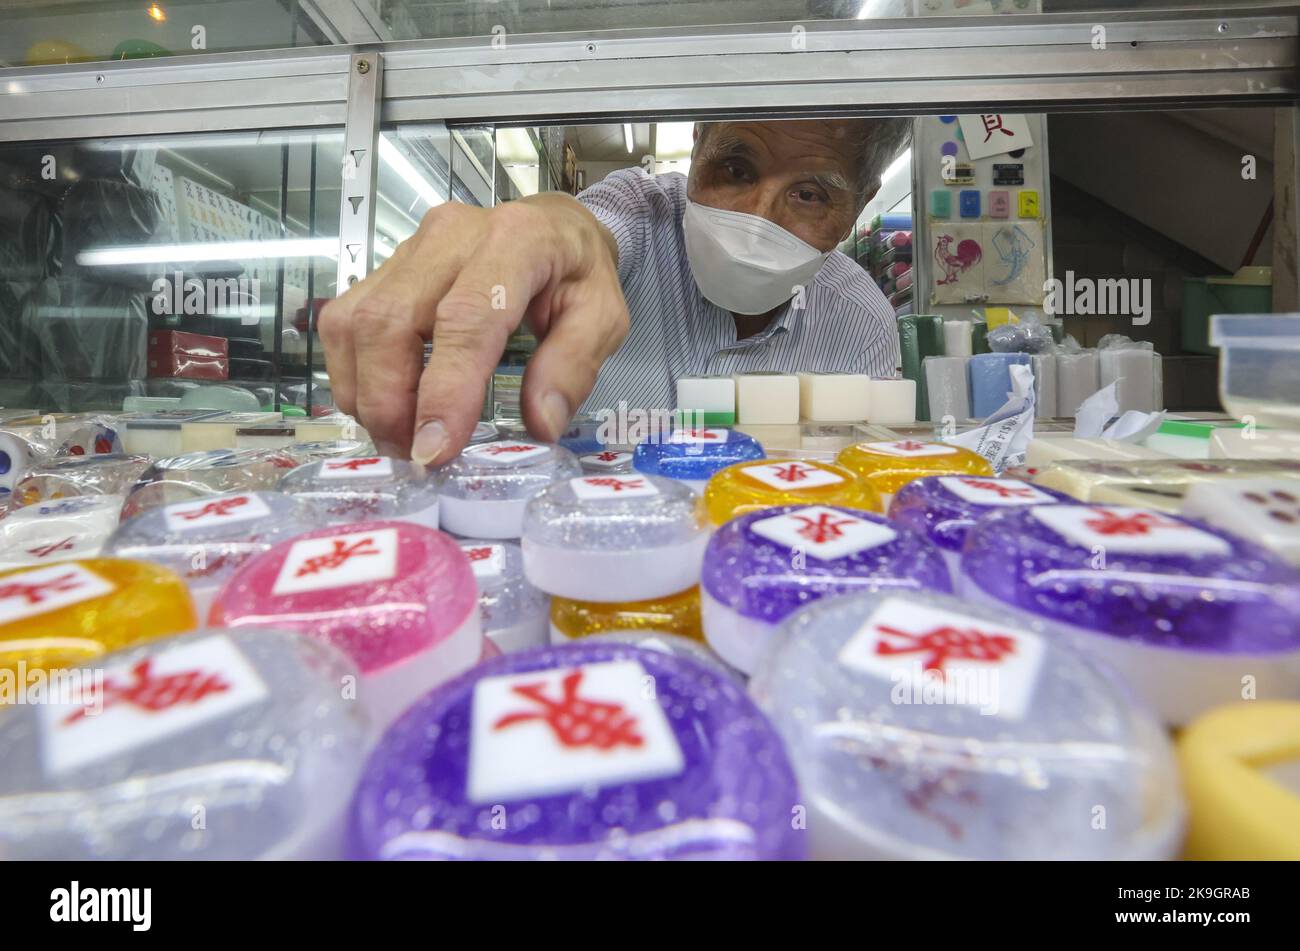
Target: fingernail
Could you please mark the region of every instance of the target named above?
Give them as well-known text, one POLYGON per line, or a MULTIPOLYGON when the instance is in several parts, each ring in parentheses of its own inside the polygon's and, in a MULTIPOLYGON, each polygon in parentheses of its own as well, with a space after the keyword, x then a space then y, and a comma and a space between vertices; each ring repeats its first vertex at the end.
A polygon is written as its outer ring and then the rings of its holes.
POLYGON ((448 441, 447 430, 439 420, 434 420, 426 423, 417 430, 413 442, 411 453, 412 460, 421 465, 427 465, 442 452, 448 441))
POLYGON ((553 391, 544 395, 541 401, 540 407, 542 415, 552 434, 552 438, 558 438, 563 435, 572 418, 568 402, 560 392, 553 391))

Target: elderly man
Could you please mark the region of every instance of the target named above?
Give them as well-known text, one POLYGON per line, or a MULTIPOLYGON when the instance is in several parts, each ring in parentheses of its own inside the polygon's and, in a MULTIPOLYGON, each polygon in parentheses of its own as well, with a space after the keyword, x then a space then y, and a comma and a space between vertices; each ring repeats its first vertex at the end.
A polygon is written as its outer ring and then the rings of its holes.
POLYGON ((907 137, 906 119, 710 123, 697 126, 689 179, 675 173, 651 176, 637 168, 616 172, 577 197, 550 192, 485 210, 451 203, 434 208, 384 265, 325 309, 320 320, 334 395, 340 409, 356 414, 382 450, 427 463, 443 462, 465 445, 480 412, 485 388, 511 332, 524 319, 540 341, 524 375, 521 403, 527 428, 540 439, 555 439, 576 412, 626 404, 644 410, 673 407, 676 378, 753 370, 862 372, 890 376, 897 366, 898 346, 892 310, 868 274, 833 248, 846 237, 907 137), (424 341, 433 340, 428 368, 422 366, 424 341))

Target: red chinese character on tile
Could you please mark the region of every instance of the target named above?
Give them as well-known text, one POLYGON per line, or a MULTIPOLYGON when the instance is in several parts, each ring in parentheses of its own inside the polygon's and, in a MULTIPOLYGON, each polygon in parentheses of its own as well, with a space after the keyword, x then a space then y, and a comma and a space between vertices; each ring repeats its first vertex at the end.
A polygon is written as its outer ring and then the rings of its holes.
POLYGON ((95 438, 94 450, 96 454, 111 454, 113 451, 113 444, 110 438, 101 435, 95 438))
POLYGON ((609 488, 616 493, 626 489, 638 489, 644 487, 644 480, 639 478, 621 479, 614 477, 594 477, 583 480, 589 485, 609 488))
POLYGON ((332 470, 347 470, 355 472, 360 470, 364 467, 377 465, 381 460, 378 458, 365 458, 363 459, 352 459, 340 462, 327 462, 325 468, 332 470))
POLYGON ((843 527, 849 525, 857 523, 857 519, 846 517, 837 519, 830 513, 823 512, 815 520, 805 515, 793 514, 792 518, 803 524, 797 531, 798 535, 809 540, 815 544, 820 544, 830 541, 839 539, 844 536, 843 527))
POLYGON ((926 444, 915 440, 904 440, 893 444, 893 448, 898 450, 908 452, 916 452, 924 449, 926 444))
POLYGON ((916 653, 925 653, 924 668, 944 674, 943 664, 950 659, 982 661, 999 664, 1003 658, 1015 652, 1015 640, 1009 635, 991 634, 972 628, 963 630, 950 626, 937 627, 920 635, 881 625, 880 632, 903 640, 903 644, 895 646, 882 640, 876 643, 876 654, 881 656, 916 653))
POLYGON ((596 455, 595 458, 600 461, 607 462, 612 462, 617 460, 621 455, 619 452, 606 450, 596 455))
POLYGON ((640 747, 645 743, 637 731, 637 718, 625 711, 621 704, 585 699, 577 695, 583 676, 582 670, 575 670, 562 680, 562 698, 558 701, 547 698, 543 693, 545 683, 524 684, 511 688, 513 692, 538 705, 538 710, 506 714, 494 723, 493 730, 501 730, 518 723, 539 720, 544 722, 563 746, 571 748, 593 747, 600 750, 609 750, 619 746, 640 747))
POLYGON ((483 450, 484 453, 495 456, 505 454, 530 452, 538 447, 528 444, 516 443, 514 444, 487 444, 483 450))
POLYGON ((808 477, 816 469, 796 462, 783 465, 777 464, 773 466, 775 477, 780 480, 791 483, 802 481, 808 477))
POLYGON ((339 538, 332 541, 332 550, 325 554, 309 558, 297 570, 296 577, 316 574, 323 570, 332 570, 336 569, 354 557, 382 554, 375 546, 370 536, 349 544, 339 538))
POLYGON ((74 591, 81 586, 82 580, 74 573, 70 572, 47 581, 32 583, 25 583, 18 581, 0 585, 0 601, 13 598, 24 598, 29 605, 41 604, 45 599, 46 595, 74 591))
POLYGON ((1033 490, 1026 486, 1016 487, 1003 484, 990 480, 963 478, 962 483, 974 489, 993 492, 1000 498, 1033 498, 1033 490))
POLYGON ((207 503, 198 509, 183 511, 176 513, 180 518, 193 521, 207 516, 222 517, 229 515, 235 510, 247 504, 249 500, 245 495, 239 497, 223 499, 207 503))
POLYGON ((1003 126, 1003 119, 1001 114, 982 114, 980 118, 986 132, 985 143, 989 140, 994 131, 1002 131, 1005 135, 1014 137, 1014 133, 1003 126))
POLYGON ((74 537, 68 537, 58 542, 26 550, 32 555, 38 558, 45 558, 54 553, 65 550, 73 550, 74 537))
POLYGON ((466 554, 471 562, 489 560, 492 554, 492 547, 478 547, 466 549, 466 554))
MULTIPOLYGON (((131 667, 132 680, 125 684, 119 684, 110 679, 105 680, 103 688, 103 709, 122 702, 148 713, 159 713, 181 704, 193 705, 213 694, 228 691, 232 687, 217 674, 191 670, 154 677, 151 668, 153 658, 146 658, 131 667)), ((62 722, 68 726, 86 716, 90 707, 83 707, 67 716, 62 722)))
POLYGON ((1184 528, 1182 524, 1150 513, 1140 512, 1122 516, 1108 510, 1101 510, 1083 523, 1098 534, 1110 536, 1145 536, 1156 530, 1163 528, 1184 528))

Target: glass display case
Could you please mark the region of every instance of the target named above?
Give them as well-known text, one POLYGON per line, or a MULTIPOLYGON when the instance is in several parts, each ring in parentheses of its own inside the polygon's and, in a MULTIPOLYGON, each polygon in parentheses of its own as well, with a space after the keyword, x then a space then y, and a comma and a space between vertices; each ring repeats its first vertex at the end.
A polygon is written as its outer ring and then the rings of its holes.
MULTIPOLYGON (((194 719, 139 735, 96 722, 122 772, 88 739, 40 761, 37 724, 0 717, 23 761, 0 777, 7 815, 43 817, 0 829, 0 854, 64 857, 82 846, 124 857, 339 856, 349 789, 367 816, 354 857, 693 855, 859 857, 1173 857, 1183 843, 1183 777, 1194 779, 1192 852, 1235 858, 1233 839, 1267 855, 1292 812, 1258 816, 1215 781, 1213 742, 1176 767, 1171 737, 1222 699, 1242 736, 1258 734, 1254 708, 1230 697, 1263 654, 1261 689, 1288 706, 1286 757, 1295 758, 1300 576, 1296 571, 1295 433, 1254 427, 1295 418, 1276 404, 1298 343, 1288 317, 1211 323, 1211 315, 1299 312, 1300 6, 1182 0, 663 0, 233 0, 143 3, 17 2, 0 11, 0 492, 0 601, 42 597, 42 583, 90 585, 65 616, 113 621, 110 639, 56 632, 51 670, 129 646, 132 675, 213 663, 228 675, 235 721, 194 719), (647 470, 645 441, 602 436, 602 420, 559 398, 571 427, 545 446, 521 422, 522 377, 539 344, 523 325, 509 337, 464 450, 439 436, 454 461, 429 471, 337 409, 319 325, 325 307, 418 240, 453 248, 461 236, 421 226, 448 201, 485 209, 550 192, 577 195, 614 177, 671 179, 684 197, 703 122, 889 119, 909 135, 839 245, 835 265, 870 291, 898 365, 774 374, 759 366, 675 376, 677 430, 647 470), (275 767, 237 791, 257 814, 257 839, 213 836, 178 819, 191 788, 149 784, 162 771, 221 763, 250 735, 294 739, 240 752, 275 767), (888 657, 927 653, 967 670, 1002 661, 1013 684, 1004 720, 887 701, 888 657), (552 770, 562 753, 593 735, 561 705, 604 716, 572 675, 553 677, 568 657, 654 730, 632 740, 623 712, 595 732, 625 755, 552 770), (403 798, 430 736, 485 744, 467 703, 500 712, 474 778, 464 762, 403 798), (1143 398, 1141 445, 1075 423, 1107 376, 1143 398), (814 817, 835 833, 811 846, 789 826, 799 772, 832 802, 871 786, 870 807, 814 817), (69 833, 48 793, 95 796, 110 784, 131 802, 92 836, 69 833), (581 800, 588 790, 647 783, 656 804, 633 836, 581 800), (511 829, 478 851, 492 796, 536 810, 542 846, 511 829), (1034 575, 1093 579, 1109 549, 1141 576, 1042 592, 1034 575), (763 785, 763 805, 724 820, 683 790, 743 794, 763 785), (1081 658, 1097 645, 1139 674, 1140 701, 1081 658), (123 513, 180 574, 121 554, 123 513), (1218 341, 1233 352, 1232 402, 1270 415, 1229 420, 1220 404, 1218 341), (956 522, 986 545, 976 560, 921 533, 956 522), (684 720, 639 691, 647 670, 671 675, 684 720), (376 746, 358 719, 389 727, 402 704, 449 686, 376 746), (502 658, 488 622, 523 632, 538 651, 502 658), (806 604, 858 584, 910 587, 901 602, 873 594, 806 604), (618 638, 571 644, 562 620, 580 615, 618 638), (1073 293, 1079 275, 1126 297, 1119 311, 1073 293), (1015 460, 990 429, 1038 424, 1015 460), (326 803, 302 779, 319 761, 339 776, 326 803), (1034 515, 1069 500, 1107 509, 1095 519, 1034 515), (794 632, 775 668, 745 639, 774 643, 776 627, 794 632), (72 577, 14 579, 72 551, 72 577), (361 684, 363 710, 338 698, 334 664, 361 684), (35 504, 78 496, 58 520, 33 527, 35 504), (1113 803, 1114 833, 1092 837, 1087 809, 1113 803), (448 803, 466 822, 429 835, 428 816, 448 803), (1237 514, 1276 550, 1271 555, 1232 535, 1237 514), (741 723, 758 749, 711 753, 741 723), (449 538, 446 512, 493 530, 449 538), (903 750, 889 733, 936 737, 934 747, 903 750), (121 450, 112 418, 149 436, 121 450), (724 470, 741 486, 730 503, 709 480, 724 470), (186 418, 164 437, 149 428, 174 409, 186 418), (902 501, 923 524, 912 536, 894 515, 902 501), (626 584, 602 601, 602 563, 626 584), (1243 494, 1229 480, 1247 475, 1269 485, 1243 494), (231 512, 260 526, 223 533, 231 512), (1209 820, 1230 811, 1246 832, 1209 820), (1166 430, 1160 409, 1186 414, 1166 430)), ((0 612, 0 674, 52 636, 27 603, 0 612)), ((408 372, 418 378, 420 336, 403 327, 408 372)), ((738 345, 742 309, 711 303, 738 345)), ((704 300, 680 253, 682 289, 704 300)))

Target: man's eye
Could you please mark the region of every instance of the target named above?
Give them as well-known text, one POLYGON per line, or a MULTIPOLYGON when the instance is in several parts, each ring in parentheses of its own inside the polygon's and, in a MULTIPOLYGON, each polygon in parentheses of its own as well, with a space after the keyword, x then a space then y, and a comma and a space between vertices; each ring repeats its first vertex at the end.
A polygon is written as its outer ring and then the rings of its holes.
POLYGON ((731 178, 740 181, 747 180, 748 176, 748 169, 742 165, 734 163, 726 163, 724 168, 731 178))
POLYGON ((809 189, 802 189, 796 193, 800 201, 813 203, 825 200, 820 193, 809 189))

